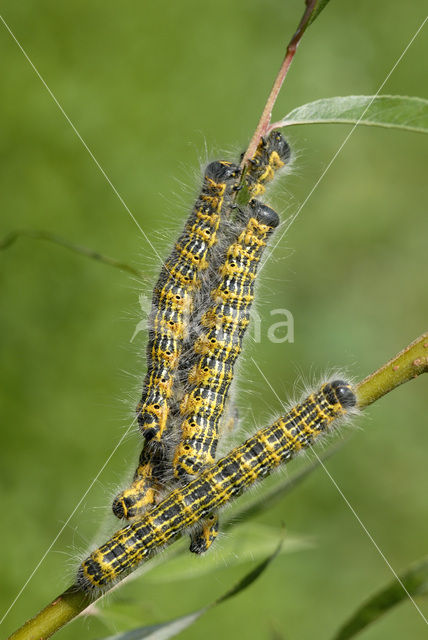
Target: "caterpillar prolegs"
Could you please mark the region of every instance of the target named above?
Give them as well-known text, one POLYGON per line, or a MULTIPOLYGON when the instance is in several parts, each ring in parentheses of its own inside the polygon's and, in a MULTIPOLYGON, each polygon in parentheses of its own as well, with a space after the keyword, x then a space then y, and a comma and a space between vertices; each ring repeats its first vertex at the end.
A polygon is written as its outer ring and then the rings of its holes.
POLYGON ((205 171, 202 190, 179 238, 170 256, 162 269, 154 290, 149 325, 149 338, 147 350, 148 367, 141 399, 137 407, 138 424, 146 441, 131 486, 116 497, 113 503, 113 513, 120 518, 130 518, 135 516, 155 501, 160 486, 158 469, 164 456, 165 447, 162 438, 167 422, 173 383, 187 330, 188 318, 191 311, 195 292, 201 285, 202 275, 208 266, 208 254, 216 241, 222 207, 230 200, 235 181, 240 171, 239 166, 226 162, 215 161, 209 164, 205 171))
POLYGON ((316 438, 331 428, 335 421, 350 414, 356 404, 356 396, 350 383, 342 380, 335 380, 325 384, 269 427, 262 429, 213 465, 207 468, 186 486, 176 489, 139 519, 115 533, 110 540, 91 553, 78 569, 77 586, 89 594, 125 576, 153 554, 161 547, 171 543, 182 531, 204 519, 242 493, 257 481, 266 477, 279 465, 287 462, 301 449, 311 446, 316 438))

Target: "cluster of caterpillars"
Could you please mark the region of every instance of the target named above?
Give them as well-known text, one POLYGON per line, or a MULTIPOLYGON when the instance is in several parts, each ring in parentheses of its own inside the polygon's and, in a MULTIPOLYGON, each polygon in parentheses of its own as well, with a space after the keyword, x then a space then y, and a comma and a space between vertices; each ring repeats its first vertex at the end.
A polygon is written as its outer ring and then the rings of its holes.
POLYGON ((85 560, 79 570, 77 584, 86 591, 102 587, 126 574, 157 549, 170 542, 184 530, 191 528, 191 551, 201 553, 207 550, 218 534, 218 509, 259 479, 264 477, 302 447, 306 447, 335 420, 347 414, 357 401, 349 383, 339 380, 328 382, 270 427, 263 429, 216 463, 215 458, 221 424, 227 414, 226 408, 235 366, 249 322, 260 259, 280 218, 272 209, 258 200, 277 171, 290 161, 290 148, 280 133, 275 131, 260 142, 243 176, 238 165, 217 161, 206 167, 201 192, 171 254, 165 263, 154 289, 147 352, 148 368, 137 412, 138 422, 145 441, 132 484, 114 499, 113 508, 114 515, 131 522, 85 560), (250 194, 249 204, 243 207, 235 205, 235 194, 243 186, 250 194))
MULTIPOLYGON (((120 493, 113 502, 113 512, 118 518, 130 520, 139 517, 165 495, 166 488, 183 484, 215 461, 221 421, 227 416, 226 407, 236 361, 241 351, 244 335, 249 323, 257 272, 264 249, 280 219, 274 211, 255 198, 264 194, 265 186, 290 160, 290 148, 280 132, 274 132, 260 142, 245 174, 245 185, 251 198, 248 206, 241 208, 234 203, 234 197, 240 187, 241 173, 239 165, 215 160, 205 170, 201 191, 170 256, 166 260, 154 289, 150 318, 147 357, 148 366, 141 399, 137 407, 138 422, 145 441, 131 486, 120 493)), ((218 534, 218 520, 216 514, 211 515, 191 533, 190 551, 198 553, 206 551, 218 534)))

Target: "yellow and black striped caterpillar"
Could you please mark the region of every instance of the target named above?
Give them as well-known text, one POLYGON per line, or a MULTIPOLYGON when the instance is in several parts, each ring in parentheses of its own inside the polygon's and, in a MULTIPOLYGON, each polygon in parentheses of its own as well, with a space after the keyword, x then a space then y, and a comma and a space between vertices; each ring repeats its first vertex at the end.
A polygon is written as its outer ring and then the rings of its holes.
POLYGON ((254 288, 259 262, 270 235, 279 223, 278 215, 269 207, 253 200, 246 211, 249 219, 235 242, 229 247, 225 262, 221 268, 221 279, 216 289, 211 292, 212 304, 201 319, 202 332, 195 341, 194 350, 197 359, 189 374, 190 391, 185 395, 181 405, 181 438, 174 455, 173 466, 175 478, 184 478, 197 474, 206 466, 214 462, 218 439, 218 424, 223 412, 228 391, 233 378, 233 367, 240 353, 244 335, 250 320, 250 311, 254 296, 254 288))
POLYGON ((209 164, 205 171, 202 190, 170 256, 162 269, 154 290, 149 325, 149 338, 147 350, 148 367, 141 399, 137 407, 138 421, 145 443, 131 487, 117 496, 113 503, 113 511, 118 518, 132 518, 155 501, 159 486, 159 468, 165 455, 162 438, 167 422, 169 410, 169 400, 183 344, 188 328, 188 319, 192 308, 195 291, 200 287, 204 271, 208 265, 207 256, 216 241, 222 207, 230 200, 236 178, 240 173, 239 165, 216 161, 209 164))
POLYGON ((208 267, 207 253, 216 241, 216 235, 220 220, 220 215, 224 202, 231 194, 234 182, 239 173, 239 166, 225 162, 212 162, 206 168, 202 190, 182 233, 175 245, 174 250, 162 269, 154 290, 147 352, 148 356, 148 368, 141 400, 137 408, 139 426, 145 438, 149 440, 165 427, 167 414, 167 399, 170 395, 173 377, 178 361, 186 331, 185 315, 190 312, 194 291, 201 285, 201 272, 208 267))
POLYGON ((272 425, 259 431, 212 466, 207 468, 186 486, 176 489, 138 520, 115 533, 112 538, 92 553, 79 567, 76 581, 78 588, 89 594, 93 593, 128 574, 161 547, 171 543, 187 528, 202 521, 242 493, 255 482, 266 477, 278 466, 289 461, 299 449, 311 446, 318 436, 328 430, 337 419, 345 417, 351 413, 356 404, 356 397, 350 382, 335 380, 323 384, 319 390, 309 396, 272 425))

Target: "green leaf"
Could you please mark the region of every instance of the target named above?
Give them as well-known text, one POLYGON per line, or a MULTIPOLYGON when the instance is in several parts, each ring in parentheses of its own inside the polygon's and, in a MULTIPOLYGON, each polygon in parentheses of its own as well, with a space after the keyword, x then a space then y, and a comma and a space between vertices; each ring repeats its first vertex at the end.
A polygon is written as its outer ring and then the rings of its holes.
POLYGON ((280 121, 275 124, 272 128, 309 124, 324 124, 328 123, 341 124, 353 124, 401 129, 409 131, 428 133, 428 100, 415 97, 381 95, 383 96, 354 96, 336 97, 318 100, 299 107, 292 111, 280 121))
MULTIPOLYGON (((239 526, 239 531, 227 536, 222 536, 215 543, 215 547, 202 557, 188 553, 172 558, 169 562, 160 564, 144 577, 147 583, 161 583, 191 579, 212 573, 224 567, 223 558, 227 558, 227 567, 236 566, 253 560, 258 560, 266 555, 278 539, 279 533, 278 528, 256 523, 239 526)), ((287 534, 281 548, 281 553, 292 553, 313 547, 311 540, 306 537, 295 536, 287 534)))
POLYGON ((409 595, 413 597, 428 594, 428 558, 424 558, 405 572, 399 576, 402 585, 395 579, 386 587, 373 596, 357 610, 355 614, 341 627, 334 639, 335 640, 347 640, 353 637, 369 625, 374 622, 391 609, 398 604, 408 599, 409 595))
POLYGON ((308 22, 308 26, 310 26, 318 17, 321 12, 326 6, 330 0, 319 0, 316 4, 313 12, 308 22))
POLYGON ((147 627, 142 627, 106 638, 102 640, 141 640, 145 639, 154 640, 167 640, 173 637, 193 624, 199 618, 209 610, 242 592, 257 580, 264 572, 281 550, 282 544, 282 539, 274 552, 249 572, 235 585, 229 590, 210 604, 192 613, 168 622, 147 627))

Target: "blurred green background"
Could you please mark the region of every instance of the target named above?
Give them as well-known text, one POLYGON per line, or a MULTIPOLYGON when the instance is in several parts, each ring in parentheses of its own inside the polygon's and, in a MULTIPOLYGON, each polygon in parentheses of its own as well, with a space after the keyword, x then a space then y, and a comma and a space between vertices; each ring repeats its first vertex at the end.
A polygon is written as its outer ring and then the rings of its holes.
MULTIPOLYGON (((46 243, 24 239, 0 254, 1 302, 1 399, 2 555, 0 615, 7 609, 127 428, 138 396, 143 371, 144 334, 130 342, 139 318, 138 293, 148 294, 158 268, 157 259, 7 31, 0 25, 1 122, 0 235, 17 228, 44 229, 129 263, 147 273, 149 280, 142 286, 129 275, 46 243)), ((162 257, 170 245, 197 193, 201 168, 207 159, 237 156, 251 136, 285 48, 302 12, 303 0, 278 0, 202 3, 191 0, 164 3, 77 1, 69 3, 3 0, 3 16, 162 257)), ((243 422, 237 441, 278 414, 282 407, 250 359, 252 355, 284 401, 294 394, 295 378, 310 379, 335 366, 344 367, 359 380, 428 328, 426 139, 421 134, 363 128, 356 130, 266 267, 259 297, 263 341, 248 345, 237 391, 243 422), (285 307, 294 314, 295 343, 276 345, 266 339, 271 309, 285 307)), ((312 540, 313 548, 279 557, 257 584, 200 620, 182 638, 283 638, 289 640, 328 638, 365 598, 392 579, 392 575, 325 472, 320 469, 259 522, 312 540)), ((397 572, 427 553, 427 381, 422 377, 380 401, 346 431, 347 442, 326 466, 397 572)), ((326 96, 374 93, 423 20, 427 4, 364 0, 357 3, 332 2, 307 33, 275 110, 277 120, 296 106, 326 96)), ((2 638, 68 586, 90 543, 103 542, 114 521, 104 525, 112 495, 133 471, 139 436, 127 437, 76 512, 3 624, 2 638)), ((125 602, 134 616, 107 624, 91 616, 77 620, 57 637, 94 639, 132 625, 158 622, 191 611, 222 593, 252 565, 227 558, 225 537, 216 545, 217 570, 208 576, 154 584, 149 574, 108 598, 107 609, 125 602)), ((282 179, 271 199, 284 218, 297 210, 350 129, 342 126, 305 127, 286 131, 296 153, 293 175, 282 179)), ((426 89, 422 65, 428 54, 425 27, 385 86, 382 93, 423 96, 426 89)), ((408 601, 364 633, 367 640, 426 637, 426 625, 408 601)), ((309 463, 307 456, 290 465, 287 474, 309 463)), ((236 528, 226 538, 238 537, 246 534, 236 528)))

